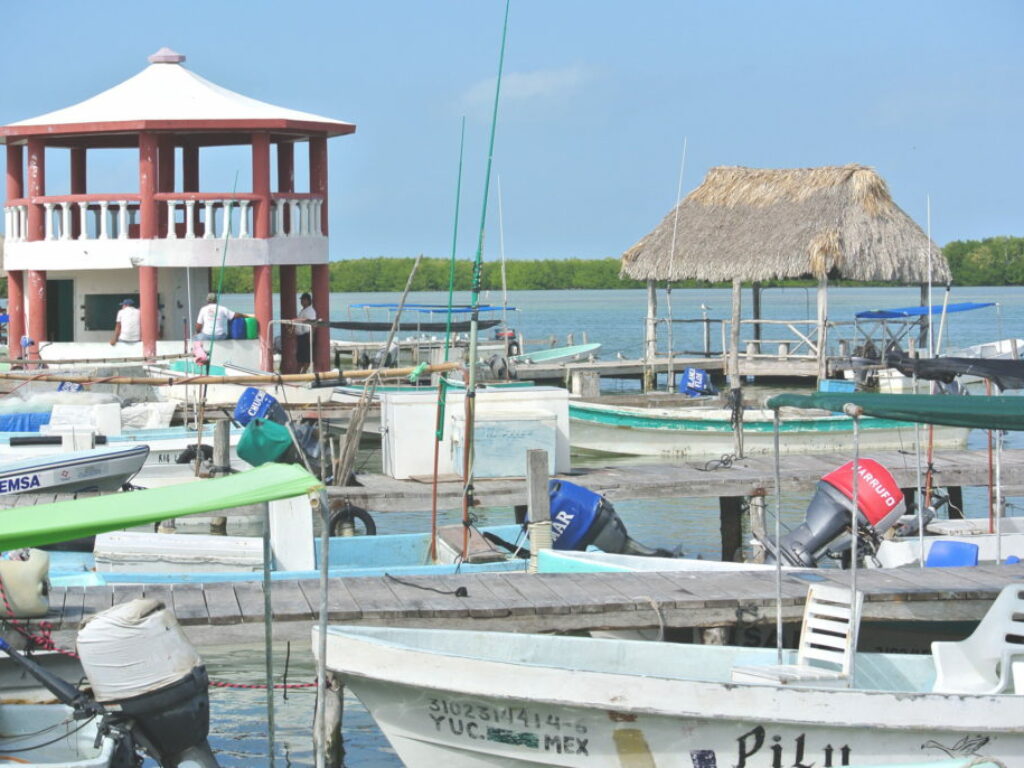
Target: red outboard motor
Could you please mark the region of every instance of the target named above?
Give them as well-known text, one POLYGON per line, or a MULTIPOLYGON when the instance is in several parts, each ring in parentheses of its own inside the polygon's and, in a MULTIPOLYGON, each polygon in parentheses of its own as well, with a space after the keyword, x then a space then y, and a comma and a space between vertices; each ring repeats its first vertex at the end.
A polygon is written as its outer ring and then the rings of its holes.
MULTIPOLYGON (((783 563, 799 567, 814 567, 832 541, 849 529, 853 502, 853 462, 851 461, 823 477, 818 483, 817 490, 808 507, 804 521, 794 530, 782 538, 779 549, 783 563)), ((860 459, 858 463, 858 526, 862 532, 877 536, 893 525, 904 512, 903 494, 891 473, 880 463, 871 459, 860 459)))

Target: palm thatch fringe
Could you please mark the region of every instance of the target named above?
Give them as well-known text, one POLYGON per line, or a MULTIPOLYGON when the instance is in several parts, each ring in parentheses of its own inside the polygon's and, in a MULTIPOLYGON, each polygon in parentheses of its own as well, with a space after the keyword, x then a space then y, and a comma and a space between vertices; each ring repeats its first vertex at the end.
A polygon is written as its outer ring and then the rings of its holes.
POLYGON ((679 203, 678 220, 674 208, 652 232, 623 254, 620 277, 645 280, 674 281, 692 279, 720 282, 738 278, 746 282, 808 277, 915 284, 928 282, 929 250, 932 282, 948 282, 951 273, 940 249, 892 199, 885 181, 871 168, 853 163, 845 166, 802 169, 757 169, 738 167, 711 168, 702 184, 679 203), (672 254, 673 227, 678 227, 672 254))

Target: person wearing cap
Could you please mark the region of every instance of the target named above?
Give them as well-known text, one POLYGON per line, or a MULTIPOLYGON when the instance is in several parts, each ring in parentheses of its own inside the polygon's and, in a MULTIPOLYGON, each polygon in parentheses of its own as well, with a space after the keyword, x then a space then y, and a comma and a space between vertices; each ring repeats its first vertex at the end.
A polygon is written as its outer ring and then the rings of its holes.
POLYGON ((299 300, 301 307, 297 316, 293 320, 297 325, 292 326, 296 337, 296 358, 299 368, 299 373, 307 373, 311 361, 310 336, 311 327, 307 324, 318 319, 317 314, 312 305, 312 298, 309 292, 302 293, 299 300))
POLYGON ((137 343, 141 341, 140 328, 140 311, 135 306, 135 301, 130 298, 124 298, 121 303, 120 308, 117 314, 113 334, 109 343, 112 347, 119 343, 137 343))
POLYGON ((206 303, 199 311, 196 321, 194 340, 220 340, 228 338, 228 329, 230 321, 238 317, 247 317, 252 316, 235 312, 217 303, 217 294, 210 292, 206 298, 206 303))

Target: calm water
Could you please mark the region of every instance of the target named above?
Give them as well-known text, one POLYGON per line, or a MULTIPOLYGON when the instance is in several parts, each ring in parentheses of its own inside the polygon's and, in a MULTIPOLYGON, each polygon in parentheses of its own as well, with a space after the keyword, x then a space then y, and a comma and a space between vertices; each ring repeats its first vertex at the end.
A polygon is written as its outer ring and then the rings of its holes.
MULTIPOLYGON (((643 290, 512 292, 509 303, 519 309, 509 317, 509 324, 532 340, 572 333, 577 344, 585 330, 590 340, 603 343, 601 354, 606 360, 620 353, 628 357, 640 357, 647 297, 643 290)), ((616 502, 616 507, 632 536, 644 543, 671 548, 681 543, 688 555, 720 559, 717 500, 681 498, 616 502)), ((214 690, 212 744, 224 766, 257 766, 268 765, 264 692, 214 690)), ((1024 302, 1019 288, 967 288, 954 290, 950 301, 997 302, 999 306, 952 315, 943 334, 943 346, 949 349, 1012 336, 1024 338, 1024 302)), ((289 692, 287 700, 277 693, 276 765, 306 766, 312 764, 311 735, 313 692, 307 689, 289 692)), ((345 703, 346 765, 352 767, 401 765, 359 702, 348 696, 345 703)), ((839 288, 830 290, 829 317, 834 320, 851 319, 857 310, 917 305, 917 288, 839 288)), ((204 653, 213 679, 260 683, 263 666, 263 648, 236 648, 204 653)), ((673 291, 671 299, 674 318, 700 318, 703 303, 710 318, 727 318, 731 310, 729 289, 673 291)), ((811 318, 816 314, 814 289, 766 289, 762 313, 765 318, 792 320, 811 318)), ((391 514, 378 516, 380 533, 419 532, 427 527, 423 514, 391 514)), ((348 304, 398 301, 398 294, 332 294, 332 317, 346 317, 348 304)), ((302 681, 314 677, 309 648, 292 646, 289 681, 302 681)), ((702 342, 699 326, 675 325, 673 350, 700 350, 702 342)), ((783 518, 788 524, 800 520, 809 498, 796 495, 783 499, 783 518)), ((968 516, 986 515, 982 493, 964 493, 968 516)), ((505 523, 511 519, 511 509, 481 510, 481 523, 505 523)), ((223 303, 239 311, 252 310, 252 295, 226 296, 223 303)), ((411 294, 410 302, 443 303, 447 295, 436 293, 411 294)), ((275 670, 284 668, 285 648, 276 650, 275 670)), ((1024 448, 1018 434, 1010 434, 1005 445, 1024 448)), ((666 300, 663 291, 659 296, 659 316, 666 316, 666 300)), ((1020 514, 1021 500, 1011 498, 1010 514, 1020 514)), ((972 434, 971 447, 983 447, 984 435, 972 434)), ((744 317, 749 317, 749 291, 744 295, 744 317)), ((933 291, 933 303, 942 303, 943 291, 933 291)), ((502 296, 493 293, 483 299, 499 304, 502 296)), ((659 338, 664 351, 665 326, 659 327, 659 338)), ((364 455, 369 468, 379 457, 364 455)), ((636 385, 625 383, 611 387, 628 388, 636 385)), ((467 294, 455 300, 468 303, 467 294)), ((769 499, 769 514, 775 504, 769 499)))

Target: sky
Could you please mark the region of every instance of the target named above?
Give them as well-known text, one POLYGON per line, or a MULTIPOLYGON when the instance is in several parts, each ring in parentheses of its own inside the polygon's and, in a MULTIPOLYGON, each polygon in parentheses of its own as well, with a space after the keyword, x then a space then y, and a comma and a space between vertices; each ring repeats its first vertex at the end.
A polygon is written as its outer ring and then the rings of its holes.
MULTIPOLYGON (((886 180, 896 202, 922 226, 936 242, 1024 234, 1020 135, 1024 126, 1024 3, 1014 0, 711 1, 657 0, 512 0, 487 208, 485 258, 616 258, 658 224, 676 203, 681 174, 684 196, 716 165, 785 168, 858 163, 874 167, 886 180)), ((330 140, 330 258, 449 256, 452 249, 462 119, 465 123, 457 257, 473 258, 481 226, 487 156, 505 0, 395 0, 308 2, 177 0, 173 3, 48 0, 44 3, 8 3, 0 4, 6 35, 0 50, 0 125, 75 104, 136 74, 161 45, 187 55, 185 66, 217 84, 260 100, 357 124, 356 133, 330 140)), ((244 150, 221 150, 202 159, 202 191, 244 190, 251 178, 244 150)), ((136 157, 109 151, 89 160, 89 192, 130 191, 137 186, 136 157)), ((66 192, 65 169, 48 160, 48 193, 66 192)))

